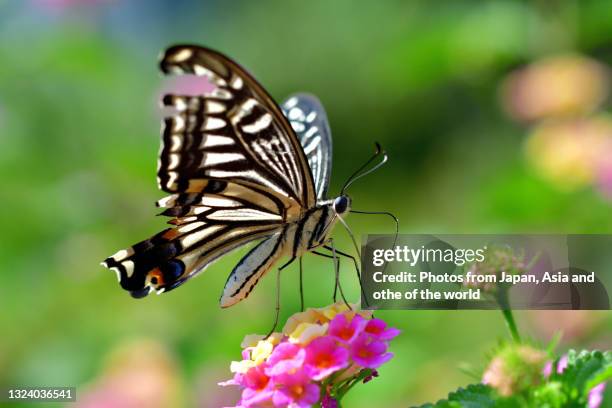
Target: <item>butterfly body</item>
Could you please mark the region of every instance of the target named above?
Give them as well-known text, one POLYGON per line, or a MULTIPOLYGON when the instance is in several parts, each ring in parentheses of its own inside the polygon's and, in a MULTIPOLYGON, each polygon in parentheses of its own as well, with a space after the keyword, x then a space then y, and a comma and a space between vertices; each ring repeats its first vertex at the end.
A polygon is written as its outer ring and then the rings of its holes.
POLYGON ((344 195, 331 200, 326 198, 331 168, 331 136, 325 113, 319 101, 311 95, 301 94, 290 97, 280 108, 262 87, 239 65, 216 51, 192 45, 180 45, 168 49, 161 58, 160 67, 165 74, 190 74, 204 77, 216 87, 214 91, 201 95, 165 95, 161 103, 172 112, 163 121, 162 144, 158 165, 158 186, 170 194, 156 203, 165 210, 160 214, 170 218, 171 227, 106 259, 102 264, 117 273, 121 286, 135 297, 142 297, 153 291, 161 293, 175 288, 202 271, 222 256, 253 241, 260 241, 241 260, 228 277, 220 302, 222 307, 228 307, 246 298, 262 276, 285 258, 292 260, 326 244, 338 217, 346 213, 351 201, 344 195))

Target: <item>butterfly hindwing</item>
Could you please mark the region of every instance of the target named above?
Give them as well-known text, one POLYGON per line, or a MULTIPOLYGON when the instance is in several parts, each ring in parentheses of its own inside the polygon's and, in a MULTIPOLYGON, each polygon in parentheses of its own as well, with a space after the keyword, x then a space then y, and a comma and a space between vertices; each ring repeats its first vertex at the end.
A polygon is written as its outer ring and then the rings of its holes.
POLYGON ((279 214, 264 208, 252 208, 246 201, 218 194, 189 194, 168 197, 159 201, 158 205, 170 207, 163 212, 178 210, 179 214, 170 221, 176 227, 167 229, 125 250, 120 251, 103 262, 105 266, 117 272, 121 286, 135 297, 146 296, 152 289, 159 293, 173 289, 191 278, 221 256, 252 241, 273 234, 282 228, 283 219, 279 214))
POLYGON ((332 147, 331 133, 325 111, 321 103, 314 95, 306 94, 295 94, 286 99, 282 106, 283 111, 299 139, 307 159, 313 179, 318 200, 325 200, 331 175, 332 147))
POLYGON ((253 288, 259 280, 284 253, 287 247, 284 244, 284 231, 280 231, 260 242, 245 255, 236 266, 228 277, 220 301, 221 307, 228 307, 237 303, 248 296, 253 288))

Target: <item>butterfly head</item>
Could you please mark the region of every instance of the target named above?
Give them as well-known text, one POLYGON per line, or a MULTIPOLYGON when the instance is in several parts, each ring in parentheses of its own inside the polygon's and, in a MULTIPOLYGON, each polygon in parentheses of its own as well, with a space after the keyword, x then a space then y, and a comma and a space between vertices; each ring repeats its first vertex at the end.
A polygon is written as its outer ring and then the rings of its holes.
POLYGON ((351 201, 350 197, 347 195, 341 195, 334 199, 332 206, 334 211, 337 215, 342 215, 350 211, 351 201))

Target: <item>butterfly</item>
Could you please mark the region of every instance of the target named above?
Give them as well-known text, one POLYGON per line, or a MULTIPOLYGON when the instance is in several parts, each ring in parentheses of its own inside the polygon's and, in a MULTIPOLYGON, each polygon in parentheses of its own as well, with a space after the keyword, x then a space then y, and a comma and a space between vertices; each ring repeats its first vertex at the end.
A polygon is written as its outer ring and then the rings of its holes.
POLYGON ((332 150, 331 134, 325 111, 316 97, 306 94, 291 95, 280 108, 261 85, 244 69, 223 54, 201 46, 179 45, 167 49, 161 58, 160 67, 164 74, 191 74, 204 77, 215 86, 215 90, 196 96, 169 94, 162 97, 162 104, 173 111, 163 122, 157 177, 159 188, 170 194, 156 203, 165 210, 160 214, 173 218, 167 222, 173 226, 106 259, 102 264, 117 273, 121 287, 138 299, 154 291, 160 293, 176 288, 202 271, 220 257, 255 240, 261 240, 238 263, 228 277, 220 299, 220 307, 229 307, 246 298, 261 278, 283 258, 289 257, 289 262, 328 243, 330 234, 338 220, 350 211, 351 199, 343 193, 332 199, 326 198, 330 178, 332 150))

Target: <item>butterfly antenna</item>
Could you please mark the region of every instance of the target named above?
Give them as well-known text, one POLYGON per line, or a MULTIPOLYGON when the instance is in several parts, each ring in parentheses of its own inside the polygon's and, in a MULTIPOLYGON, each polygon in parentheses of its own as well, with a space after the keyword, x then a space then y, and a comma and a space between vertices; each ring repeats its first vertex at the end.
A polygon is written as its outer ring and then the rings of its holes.
POLYGON ((373 172, 382 166, 388 159, 387 153, 383 150, 378 142, 375 143, 376 150, 375 154, 369 159, 352 174, 344 185, 341 190, 341 195, 343 195, 350 185, 355 181, 373 172), (380 155, 384 155, 382 161, 367 171, 363 171, 380 155))

